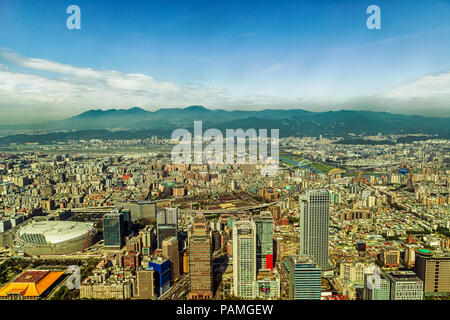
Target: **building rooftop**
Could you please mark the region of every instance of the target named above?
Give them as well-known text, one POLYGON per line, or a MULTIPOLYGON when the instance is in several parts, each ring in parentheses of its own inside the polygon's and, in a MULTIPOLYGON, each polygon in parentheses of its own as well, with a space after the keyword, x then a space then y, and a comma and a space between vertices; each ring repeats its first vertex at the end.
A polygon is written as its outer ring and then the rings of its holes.
POLYGON ((394 271, 386 273, 386 276, 396 281, 421 281, 413 271, 394 271))
POLYGON ((24 272, 18 277, 14 280, 4 286, 0 290, 0 297, 6 297, 12 294, 19 294, 24 297, 36 298, 40 296, 55 282, 66 272, 62 271, 55 271, 33 270, 29 270, 24 272))
POLYGON ((39 234, 44 236, 47 243, 57 243, 62 242, 73 239, 86 234, 88 232, 94 227, 93 223, 80 222, 68 221, 42 221, 38 222, 32 223, 21 228, 18 232, 18 236, 23 239, 22 235, 29 234, 39 234))
POLYGON ((316 265, 317 264, 314 259, 313 257, 306 255, 294 255, 290 256, 292 260, 295 264, 312 264, 316 265))

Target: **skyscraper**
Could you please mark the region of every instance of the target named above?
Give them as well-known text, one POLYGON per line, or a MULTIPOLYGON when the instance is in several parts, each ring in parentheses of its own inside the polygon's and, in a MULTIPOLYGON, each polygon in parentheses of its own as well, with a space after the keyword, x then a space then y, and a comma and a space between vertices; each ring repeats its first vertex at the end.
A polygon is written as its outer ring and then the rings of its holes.
POLYGON ((155 271, 154 275, 155 281, 155 291, 157 296, 161 296, 170 289, 170 263, 169 259, 161 256, 158 256, 151 259, 148 263, 148 270, 155 271))
POLYGON ((114 208, 111 212, 104 215, 103 220, 103 228, 104 246, 111 248, 121 248, 124 242, 125 237, 130 234, 131 230, 131 216, 129 210, 124 210, 121 208, 114 208))
POLYGON ((234 295, 241 298, 250 299, 254 298, 253 284, 256 279, 257 270, 256 265, 256 226, 254 221, 235 221, 232 232, 233 236, 233 279, 234 295))
POLYGON ((297 256, 290 256, 287 262, 289 277, 289 300, 321 300, 321 269, 311 256, 303 255, 299 255, 297 256))
POLYGON ((194 222, 188 233, 189 278, 190 282, 190 290, 189 299, 207 299, 209 300, 213 298, 212 275, 212 263, 211 240, 209 236, 206 219, 202 213, 198 213, 194 219, 194 222))
POLYGON ((142 238, 142 253, 147 256, 150 255, 153 250, 155 246, 155 244, 154 227, 151 227, 151 229, 148 225, 145 229, 140 231, 140 234, 142 238))
POLYGON ((379 279, 374 285, 369 286, 370 278, 373 274, 366 273, 364 276, 364 300, 390 300, 390 283, 382 273, 379 279))
POLYGON ((433 254, 430 250, 424 249, 418 249, 416 253, 415 264, 415 271, 417 275, 424 283, 424 292, 425 296, 438 296, 450 294, 450 256, 442 254, 433 254))
POLYGON ((162 252, 164 257, 168 258, 171 264, 171 279, 172 283, 178 279, 180 275, 180 266, 179 259, 178 242, 176 238, 175 237, 171 237, 164 240, 163 239, 162 246, 162 252))
POLYGON ((157 248, 162 250, 162 243, 166 238, 171 237, 176 237, 178 240, 178 208, 165 208, 164 210, 158 211, 157 216, 157 248))
POLYGON ((149 270, 138 270, 137 273, 137 290, 138 298, 141 299, 154 299, 155 295, 155 271, 149 270))
POLYGON ((394 271, 386 273, 386 278, 389 282, 390 292, 390 300, 423 300, 423 281, 417 277, 415 273, 411 271, 394 271))
POLYGON ((305 255, 311 255, 314 259, 324 271, 328 270, 332 267, 329 262, 328 251, 329 207, 330 198, 328 190, 308 190, 305 197, 300 198, 301 213, 300 214, 300 254, 305 255))
POLYGON ((271 212, 261 212, 260 216, 254 217, 253 219, 255 223, 256 227, 256 252, 257 270, 263 270, 268 269, 273 270, 273 220, 271 212))

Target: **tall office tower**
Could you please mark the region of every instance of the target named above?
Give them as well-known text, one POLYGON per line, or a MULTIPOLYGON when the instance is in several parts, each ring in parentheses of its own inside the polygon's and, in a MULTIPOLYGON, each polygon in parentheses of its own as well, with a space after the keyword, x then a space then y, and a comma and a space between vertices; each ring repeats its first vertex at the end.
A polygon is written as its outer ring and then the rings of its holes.
POLYGON ((382 261, 385 267, 386 266, 391 268, 394 267, 399 267, 400 265, 400 250, 395 248, 383 248, 383 249, 380 255, 382 261))
POLYGON ((256 279, 257 272, 256 265, 256 226, 254 221, 236 221, 233 226, 232 234, 233 236, 233 280, 234 296, 247 299, 254 299, 253 284, 256 279))
POLYGON ((124 229, 125 235, 127 235, 131 234, 132 230, 132 224, 131 211, 128 209, 123 209, 123 208, 119 211, 122 213, 123 217, 124 229))
POLYGON ((394 271, 386 273, 386 277, 389 282, 390 290, 390 300, 423 300, 423 281, 417 277, 415 273, 411 271, 394 271))
POLYGON ((414 267, 415 263, 415 259, 416 251, 419 247, 417 244, 413 243, 410 244, 405 244, 404 249, 404 259, 406 266, 411 267, 409 268, 414 267))
POLYGON ((147 226, 146 229, 142 230, 139 232, 142 238, 142 253, 147 256, 150 255, 154 248, 154 236, 153 227, 151 227, 147 226))
POLYGON ((164 295, 170 288, 170 267, 171 265, 169 259, 161 256, 156 256, 149 261, 147 270, 155 271, 154 275, 155 281, 155 292, 158 297, 164 295))
POLYGON ((195 216, 193 225, 191 227, 188 234, 188 255, 189 261, 190 299, 202 299, 209 300, 213 298, 212 275, 212 263, 211 240, 209 236, 206 219, 203 214, 200 213, 195 216))
POLYGON ((314 261, 313 257, 305 255, 297 255, 293 256, 290 256, 288 261, 289 283, 289 300, 321 300, 321 279, 322 271, 318 264, 314 261))
POLYGON ((330 198, 328 190, 311 190, 306 192, 306 196, 300 198, 301 213, 300 214, 300 254, 305 255, 311 255, 323 271, 330 270, 331 266, 329 262, 328 251, 329 213, 329 206, 330 198))
POLYGON ((104 246, 111 248, 121 248, 124 243, 125 237, 130 234, 131 230, 131 216, 129 210, 124 210, 121 208, 114 208, 111 212, 104 215, 103 220, 103 226, 104 246))
POLYGON ((221 247, 221 234, 218 232, 220 231, 212 231, 211 234, 212 250, 213 252, 220 249, 221 247))
POLYGON ((273 220, 271 212, 266 211, 261 213, 259 217, 253 217, 256 227, 256 252, 257 270, 263 270, 268 269, 273 270, 273 220))
POLYGON ((138 298, 141 299, 154 299, 155 295, 155 271, 149 270, 140 270, 138 271, 137 272, 137 288, 138 298))
POLYGON ((171 237, 164 240, 163 239, 162 246, 162 254, 167 258, 168 258, 171 264, 171 279, 172 283, 177 280, 179 279, 180 273, 180 260, 179 262, 180 257, 178 247, 178 241, 175 237, 171 237))
POLYGON ((364 300, 390 300, 390 286, 389 282, 383 274, 379 274, 380 279, 372 282, 371 278, 376 276, 375 272, 371 274, 368 273, 364 274, 364 300), (371 285, 368 284, 371 283, 371 285))
POLYGON ((178 208, 165 208, 164 210, 158 211, 157 216, 157 248, 162 250, 162 243, 166 238, 171 237, 176 237, 178 240, 178 208))
POLYGON ((416 253, 415 262, 415 270, 417 275, 424 283, 424 292, 425 296, 435 296, 448 295, 450 292, 450 256, 442 254, 434 254, 430 251, 425 249, 418 249, 416 253))
POLYGON ((178 240, 179 250, 180 252, 185 249, 187 248, 187 244, 188 232, 186 231, 179 230, 178 233, 178 240))
POLYGON ((156 201, 131 201, 127 202, 119 203, 118 205, 130 210, 132 219, 135 220, 152 218, 156 218, 156 201))

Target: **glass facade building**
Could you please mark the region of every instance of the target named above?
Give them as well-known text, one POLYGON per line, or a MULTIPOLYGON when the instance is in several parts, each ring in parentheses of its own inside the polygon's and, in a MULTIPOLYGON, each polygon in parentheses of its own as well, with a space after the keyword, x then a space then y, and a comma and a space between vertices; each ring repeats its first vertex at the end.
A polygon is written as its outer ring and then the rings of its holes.
POLYGON ((369 288, 368 283, 370 281, 369 277, 374 275, 370 274, 365 274, 364 277, 364 300, 389 300, 390 298, 390 284, 389 282, 384 275, 381 275, 379 281, 376 282, 376 285, 373 285, 372 288, 369 288))
POLYGON ((250 299, 254 298, 255 294, 253 291, 254 281, 256 281, 257 270, 256 265, 256 226, 254 221, 236 221, 233 226, 233 278, 234 296, 246 299, 250 299))
POLYGON ((124 210, 121 208, 114 208, 111 212, 104 215, 103 220, 103 227, 104 247, 110 247, 119 248, 123 245, 125 237, 130 234, 132 225, 131 218, 131 212, 128 210, 124 210))
POLYGON ((332 269, 329 262, 328 251, 329 213, 330 196, 328 190, 308 190, 305 197, 300 197, 300 205, 301 209, 300 216, 300 254, 312 256, 314 259, 324 271, 332 269))
POLYGON ((290 256, 286 264, 289 276, 289 296, 290 300, 321 300, 321 278, 322 270, 317 264, 311 256, 303 255, 297 256, 290 256))
POLYGON ((386 273, 386 278, 388 279, 390 288, 390 300, 423 300, 423 281, 417 277, 415 273, 411 271, 394 271, 386 273))
POLYGON ((272 216, 270 212, 261 212, 260 216, 253 218, 256 226, 256 248, 257 270, 263 270, 268 269, 273 270, 273 221, 272 216))
POLYGON ((162 242, 167 238, 172 237, 176 237, 178 240, 178 208, 165 208, 164 210, 158 211, 157 216, 157 248, 162 250, 162 242))
POLYGON ((169 259, 158 256, 149 261, 147 270, 151 270, 155 271, 156 276, 155 277, 155 284, 156 292, 157 296, 161 296, 170 289, 170 281, 171 273, 170 269, 171 265, 169 259))

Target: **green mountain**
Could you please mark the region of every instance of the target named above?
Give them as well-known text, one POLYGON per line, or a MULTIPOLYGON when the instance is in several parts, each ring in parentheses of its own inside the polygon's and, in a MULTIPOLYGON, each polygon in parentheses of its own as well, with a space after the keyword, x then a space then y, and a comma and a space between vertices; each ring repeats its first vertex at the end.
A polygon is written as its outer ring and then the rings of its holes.
POLYGON ((0 138, 0 144, 31 142, 48 143, 73 139, 131 139, 148 137, 155 135, 166 137, 170 137, 172 131, 177 128, 185 128, 193 131, 194 120, 202 120, 203 130, 210 128, 218 128, 225 133, 225 129, 249 128, 262 129, 280 129, 280 137, 293 136, 306 136, 345 137, 347 142, 353 135, 375 135, 380 132, 384 134, 422 134, 433 135, 445 138, 450 138, 450 118, 429 117, 394 114, 385 112, 353 111, 346 110, 322 112, 312 112, 300 109, 283 110, 269 109, 257 111, 227 110, 211 110, 201 106, 192 106, 185 108, 162 109, 152 112, 136 107, 127 109, 91 110, 67 119, 29 126, 0 126, 0 131, 7 131, 11 134, 0 138), (14 130, 22 130, 27 129, 27 134, 14 134, 14 130))

